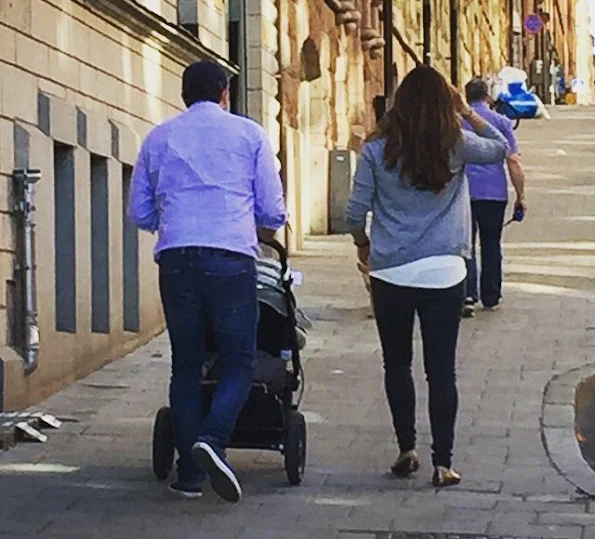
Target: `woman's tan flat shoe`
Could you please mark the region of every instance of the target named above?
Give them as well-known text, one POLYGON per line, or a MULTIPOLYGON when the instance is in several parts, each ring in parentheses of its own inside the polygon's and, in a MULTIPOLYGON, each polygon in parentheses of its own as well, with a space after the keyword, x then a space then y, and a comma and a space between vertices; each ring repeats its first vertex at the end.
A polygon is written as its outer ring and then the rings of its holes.
POLYGON ((441 488, 443 487, 454 486, 460 484, 462 479, 460 474, 451 468, 447 468, 439 466, 436 466, 432 481, 433 486, 441 488))
POLYGON ((405 478, 410 476, 419 470, 420 466, 420 460, 417 451, 412 450, 400 454, 396 461, 391 468, 391 472, 398 477, 405 478))

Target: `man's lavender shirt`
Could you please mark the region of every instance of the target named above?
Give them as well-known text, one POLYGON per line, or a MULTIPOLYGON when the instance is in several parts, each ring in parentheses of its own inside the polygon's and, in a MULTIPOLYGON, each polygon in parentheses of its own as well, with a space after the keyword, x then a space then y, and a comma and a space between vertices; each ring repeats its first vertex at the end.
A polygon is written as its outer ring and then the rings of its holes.
POLYGON ((256 257, 258 252, 257 228, 276 230, 285 225, 287 217, 281 181, 276 168, 274 155, 265 130, 252 120, 231 114, 213 102, 198 102, 185 112, 152 130, 143 144, 133 174, 128 212, 130 218, 140 229, 159 233, 155 249, 155 258, 162 250, 185 247, 208 247, 222 249, 256 257))
MULTIPOLYGON (((465 170, 469 181, 471 200, 508 201, 508 190, 507 177, 504 160, 500 163, 488 165, 468 165, 465 170)), ((518 144, 514 132, 512 121, 500 114, 491 110, 486 103, 480 102, 471 105, 477 114, 497 129, 506 137, 509 147, 508 156, 518 153, 518 144)), ((471 126, 466 121, 462 126, 467 130, 472 131, 471 126)))

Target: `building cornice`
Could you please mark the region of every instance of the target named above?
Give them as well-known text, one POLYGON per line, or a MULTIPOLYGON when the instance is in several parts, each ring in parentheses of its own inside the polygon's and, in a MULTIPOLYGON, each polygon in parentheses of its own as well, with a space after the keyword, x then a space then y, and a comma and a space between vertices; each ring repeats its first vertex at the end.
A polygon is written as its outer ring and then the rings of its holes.
POLYGON ((158 42, 161 47, 173 60, 189 63, 205 59, 217 62, 231 75, 236 75, 239 71, 239 67, 205 46, 196 38, 182 28, 170 22, 141 5, 135 0, 73 0, 78 4, 101 16, 115 26, 125 30, 131 31, 135 34, 158 42))

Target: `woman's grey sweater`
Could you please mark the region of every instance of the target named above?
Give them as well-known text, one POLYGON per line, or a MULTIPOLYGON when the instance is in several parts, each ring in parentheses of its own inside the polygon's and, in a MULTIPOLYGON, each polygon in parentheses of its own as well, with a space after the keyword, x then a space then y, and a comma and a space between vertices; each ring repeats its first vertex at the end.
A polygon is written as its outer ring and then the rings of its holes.
POLYGON ((440 193, 420 190, 411 186, 410 181, 402 175, 400 163, 391 171, 384 168, 384 153, 385 139, 377 139, 366 144, 362 151, 354 178, 353 187, 346 211, 346 221, 357 244, 366 241, 366 219, 368 212, 372 211, 370 270, 374 271, 402 265, 427 257, 445 255, 469 256, 471 240, 471 218, 469 189, 464 165, 498 163, 506 158, 508 146, 505 137, 489 124, 480 134, 463 131, 463 137, 451 155, 451 169, 455 176, 440 193))

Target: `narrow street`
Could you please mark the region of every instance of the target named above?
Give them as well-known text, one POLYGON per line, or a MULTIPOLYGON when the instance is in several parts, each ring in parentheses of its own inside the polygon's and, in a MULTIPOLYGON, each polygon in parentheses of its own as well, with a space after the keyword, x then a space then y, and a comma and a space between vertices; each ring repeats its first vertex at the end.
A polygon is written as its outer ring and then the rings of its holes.
POLYGON ((426 411, 427 398, 419 338, 416 345, 420 448, 424 463, 415 480, 396 481, 386 473, 397 453, 384 396, 379 346, 365 291, 355 265, 352 246, 346 238, 312 238, 292 266, 304 273, 304 284, 298 291, 299 302, 315 322, 305 353, 306 390, 302 407, 308 419, 308 465, 303 486, 287 487, 281 455, 259 452, 231 452, 231 459, 243 483, 245 497, 236 507, 220 503, 209 490, 202 500, 189 502, 176 500, 152 475, 150 458, 152 425, 155 411, 166 402, 169 361, 168 341, 164 335, 130 356, 108 366, 40 404, 38 409, 76 420, 50 433, 46 444, 19 445, 0 456, 0 537, 94 538, 323 539, 393 539, 404 537, 487 536, 595 539, 595 505, 565 477, 566 469, 547 454, 548 436, 573 429, 573 408, 543 390, 553 377, 593 362, 595 339, 595 279, 595 109, 553 110, 553 121, 524 121, 518 133, 527 169, 529 213, 526 222, 509 226, 506 235, 506 282, 504 305, 499 313, 481 313, 464 323, 460 345, 459 380, 461 395, 455 462, 464 477, 461 487, 439 492, 430 486, 429 429, 426 411))

